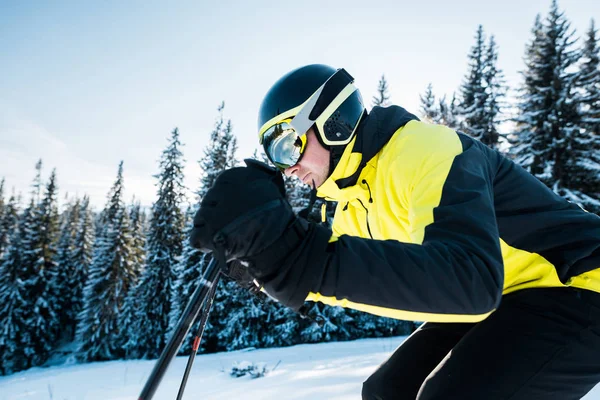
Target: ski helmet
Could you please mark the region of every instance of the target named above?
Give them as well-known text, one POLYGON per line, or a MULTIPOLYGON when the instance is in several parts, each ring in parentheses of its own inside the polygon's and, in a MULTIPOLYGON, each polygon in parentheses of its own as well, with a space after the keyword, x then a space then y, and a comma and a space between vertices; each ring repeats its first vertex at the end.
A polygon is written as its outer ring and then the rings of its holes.
POLYGON ((300 160, 305 148, 307 131, 314 126, 318 140, 331 154, 330 172, 332 171, 345 147, 353 138, 362 116, 367 114, 360 93, 353 83, 354 78, 343 69, 335 69, 326 65, 314 64, 298 68, 286 74, 275 83, 267 93, 260 107, 258 122, 259 140, 267 156, 278 168, 283 169, 293 166, 300 160))

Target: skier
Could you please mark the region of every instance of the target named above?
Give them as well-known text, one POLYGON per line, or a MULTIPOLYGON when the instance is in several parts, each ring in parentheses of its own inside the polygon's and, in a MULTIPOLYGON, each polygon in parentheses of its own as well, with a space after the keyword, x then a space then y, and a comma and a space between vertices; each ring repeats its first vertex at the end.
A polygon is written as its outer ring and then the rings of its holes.
POLYGON ((228 261, 239 260, 254 281, 279 302, 298 311, 306 300, 348 307, 378 315, 406 320, 425 321, 363 384, 362 399, 397 399, 581 399, 600 379, 600 218, 557 196, 537 179, 505 157, 469 137, 444 126, 427 124, 399 106, 375 107, 368 114, 350 74, 324 65, 308 65, 285 74, 267 93, 259 111, 259 139, 269 159, 281 171, 312 186, 318 196, 337 203, 332 231, 295 215, 286 201, 280 173, 252 164, 223 172, 203 200, 190 238, 192 245, 205 251, 223 251, 228 261))

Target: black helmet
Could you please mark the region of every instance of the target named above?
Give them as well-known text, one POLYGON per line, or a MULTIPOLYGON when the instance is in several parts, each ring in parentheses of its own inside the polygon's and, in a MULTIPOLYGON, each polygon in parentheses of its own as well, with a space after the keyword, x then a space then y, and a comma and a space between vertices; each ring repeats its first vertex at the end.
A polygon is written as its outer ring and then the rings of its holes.
POLYGON ((258 122, 259 139, 267 155, 274 164, 283 169, 293 165, 299 161, 306 143, 305 133, 314 125, 318 138, 322 145, 336 154, 335 161, 345 146, 352 140, 362 116, 366 113, 360 93, 353 83, 353 78, 343 69, 336 69, 322 64, 313 64, 296 69, 286 74, 275 83, 267 93, 260 107, 258 122))

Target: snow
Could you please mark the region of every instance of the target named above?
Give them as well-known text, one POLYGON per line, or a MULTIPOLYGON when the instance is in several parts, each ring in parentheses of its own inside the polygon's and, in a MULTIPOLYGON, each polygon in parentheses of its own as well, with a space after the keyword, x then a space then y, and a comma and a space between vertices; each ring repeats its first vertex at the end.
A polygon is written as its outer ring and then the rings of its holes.
MULTIPOLYGON (((184 399, 201 398, 206 400, 229 399, 258 399, 262 400, 303 399, 354 400, 360 398, 362 383, 393 351, 406 337, 395 337, 378 339, 364 339, 356 341, 301 345, 290 347, 198 355, 188 382, 184 399), (255 379, 245 376, 238 378, 231 377, 228 373, 234 365, 247 365, 252 364, 265 365, 270 372, 264 377, 255 379)), ((137 398, 153 366, 154 360, 100 362, 77 365, 66 365, 47 368, 37 368, 0 378, 0 400, 80 400, 128 400, 137 398)), ((187 359, 179 356, 168 371, 154 399, 175 399, 187 359)), ((600 400, 600 386, 583 398, 589 400, 600 400)))

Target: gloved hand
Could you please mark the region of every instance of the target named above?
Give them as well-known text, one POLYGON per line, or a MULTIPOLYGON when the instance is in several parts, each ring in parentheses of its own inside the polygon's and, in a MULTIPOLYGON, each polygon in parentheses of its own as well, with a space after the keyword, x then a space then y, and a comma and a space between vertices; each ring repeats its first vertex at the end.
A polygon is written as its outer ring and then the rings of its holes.
POLYGON ((190 244, 204 252, 214 252, 220 245, 224 251, 227 261, 251 256, 259 253, 276 241, 295 217, 293 212, 285 197, 285 190, 282 176, 274 169, 263 163, 253 160, 245 160, 247 167, 232 168, 221 173, 202 200, 201 205, 194 218, 194 228, 191 233, 190 244))
POLYGON ((331 232, 325 228, 309 223, 295 215, 285 198, 283 179, 279 172, 263 163, 253 160, 245 160, 247 166, 231 169, 223 172, 202 200, 201 206, 194 218, 194 228, 191 233, 190 244, 194 247, 209 253, 220 248, 224 251, 227 261, 238 260, 248 267, 249 274, 265 287, 265 291, 285 305, 297 310, 303 303, 308 293, 314 291, 320 278, 324 272, 325 251, 331 232))

